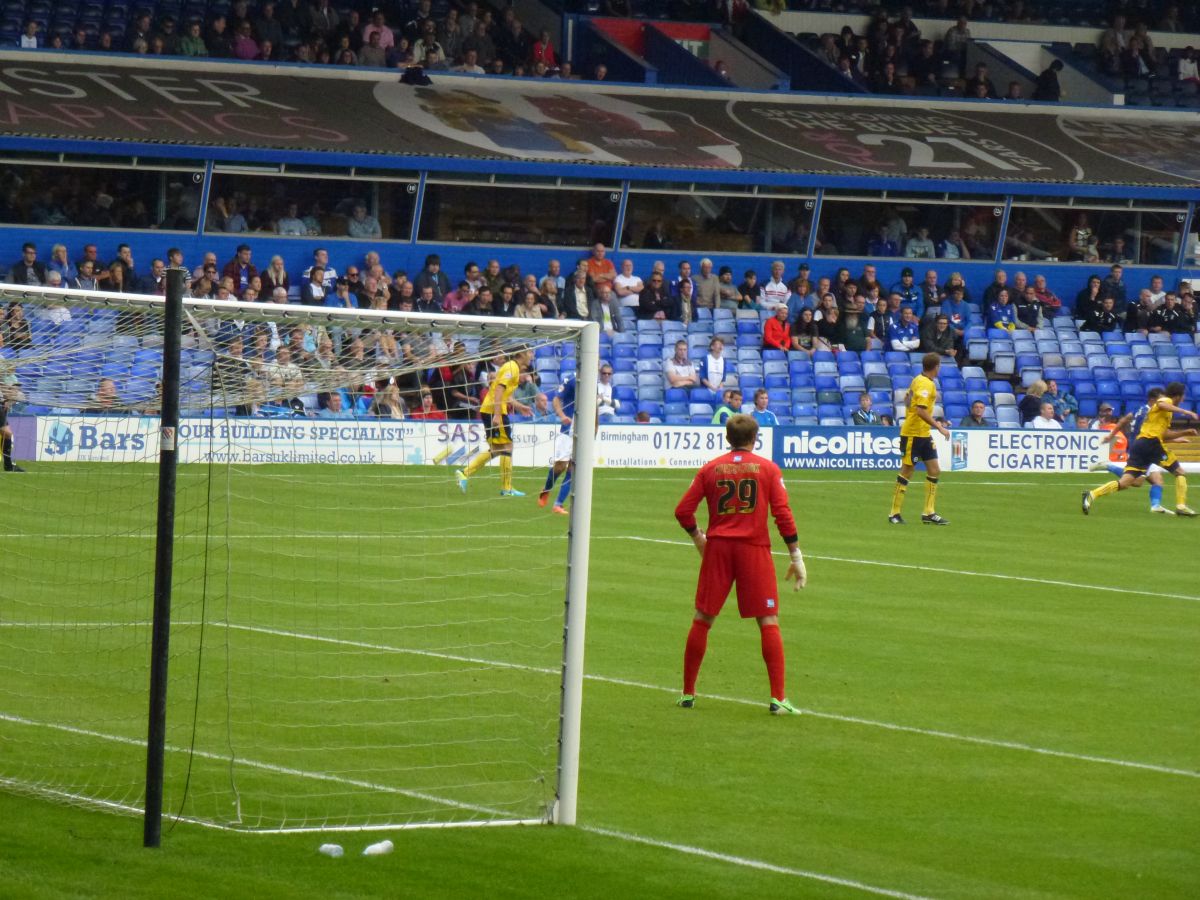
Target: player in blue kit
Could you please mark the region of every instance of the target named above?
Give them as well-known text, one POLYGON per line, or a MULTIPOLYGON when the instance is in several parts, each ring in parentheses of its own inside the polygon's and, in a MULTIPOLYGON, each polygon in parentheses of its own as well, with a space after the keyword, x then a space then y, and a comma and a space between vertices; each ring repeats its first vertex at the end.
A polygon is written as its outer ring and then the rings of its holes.
POLYGON ((552 400, 552 406, 561 423, 561 427, 555 438, 551 462, 543 491, 539 494, 538 505, 544 507, 547 503, 552 489, 560 474, 566 473, 561 484, 553 510, 557 514, 566 515, 565 503, 570 491, 574 463, 573 459, 574 439, 573 431, 576 396, 576 380, 574 374, 567 373, 552 400))

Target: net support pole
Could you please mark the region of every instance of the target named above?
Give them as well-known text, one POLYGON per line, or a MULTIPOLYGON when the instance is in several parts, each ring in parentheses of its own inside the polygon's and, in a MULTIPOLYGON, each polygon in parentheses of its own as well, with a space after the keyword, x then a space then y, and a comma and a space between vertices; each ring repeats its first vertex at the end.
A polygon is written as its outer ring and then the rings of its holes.
POLYGON ((590 545, 590 534, 597 406, 597 388, 599 361, 599 324, 591 323, 583 329, 577 354, 573 495, 569 524, 568 571, 565 624, 557 795, 551 818, 554 824, 573 825, 576 821, 579 769, 585 631, 590 545))
POLYGON ((186 283, 187 270, 174 268, 167 270, 163 344, 163 366, 161 376, 160 441, 152 632, 143 842, 144 848, 160 847, 163 798, 168 663, 175 515, 181 343, 184 287, 186 283))

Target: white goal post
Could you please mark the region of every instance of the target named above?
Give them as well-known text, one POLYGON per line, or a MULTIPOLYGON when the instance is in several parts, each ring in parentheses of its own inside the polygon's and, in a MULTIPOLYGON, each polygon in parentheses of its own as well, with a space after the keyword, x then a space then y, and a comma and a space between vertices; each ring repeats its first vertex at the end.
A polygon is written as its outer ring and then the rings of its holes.
MULTIPOLYGON (((576 821, 600 329, 597 323, 184 299, 179 452, 164 817, 256 833, 576 821), (453 473, 487 446, 480 418, 422 417, 427 388, 532 350, 542 392, 553 394, 552 375, 576 375, 572 498, 566 523, 534 504, 559 426, 518 421, 513 428, 518 481, 530 497, 500 497, 494 466, 481 468, 462 491, 453 473)), ((154 476, 159 455, 164 301, 161 297, 0 285, 0 385, 24 474, 1 475, 0 526, 8 550, 0 560, 0 732, 0 788, 132 814, 142 811, 154 539, 154 476)))

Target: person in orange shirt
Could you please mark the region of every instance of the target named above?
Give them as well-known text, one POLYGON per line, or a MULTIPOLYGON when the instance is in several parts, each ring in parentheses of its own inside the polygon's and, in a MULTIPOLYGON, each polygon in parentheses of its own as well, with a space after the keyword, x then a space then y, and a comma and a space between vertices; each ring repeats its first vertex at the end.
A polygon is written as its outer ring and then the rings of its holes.
POLYGON ((599 242, 594 245, 591 256, 587 260, 587 273, 594 289, 598 289, 601 284, 612 286, 617 274, 612 261, 606 258, 606 246, 599 242))

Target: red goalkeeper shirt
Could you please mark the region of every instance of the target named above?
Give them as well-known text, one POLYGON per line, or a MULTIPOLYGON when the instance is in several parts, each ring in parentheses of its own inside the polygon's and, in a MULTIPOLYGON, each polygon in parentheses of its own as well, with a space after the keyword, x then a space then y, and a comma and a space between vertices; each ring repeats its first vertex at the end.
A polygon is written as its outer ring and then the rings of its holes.
POLYGON ((768 507, 785 542, 796 541, 797 532, 780 469, 770 460, 744 450, 734 450, 709 462, 698 471, 691 485, 676 508, 675 515, 681 526, 690 533, 695 530, 697 523, 695 513, 702 499, 707 501, 709 513, 708 537, 736 539, 752 545, 770 546, 771 541, 767 523, 768 507))

